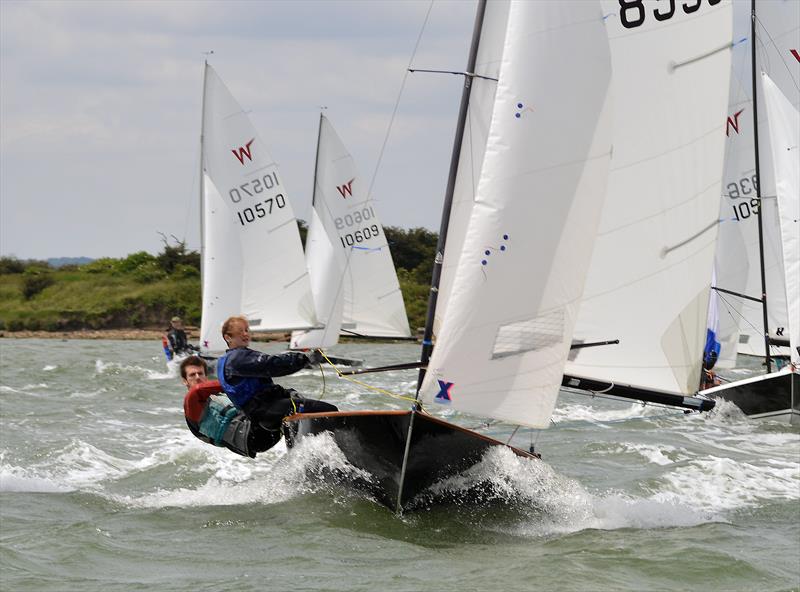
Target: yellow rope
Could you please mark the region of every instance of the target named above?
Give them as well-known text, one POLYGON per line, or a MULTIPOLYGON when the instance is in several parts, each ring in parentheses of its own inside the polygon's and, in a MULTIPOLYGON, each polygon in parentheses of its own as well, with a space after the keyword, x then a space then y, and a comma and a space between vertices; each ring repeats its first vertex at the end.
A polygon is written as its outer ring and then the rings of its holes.
POLYGON ((424 411, 421 402, 414 398, 397 394, 381 388, 373 386, 342 374, 338 367, 331 361, 321 349, 317 349, 319 353, 336 372, 339 377, 361 386, 365 388, 385 395, 396 399, 408 401, 417 404, 420 410, 424 411))

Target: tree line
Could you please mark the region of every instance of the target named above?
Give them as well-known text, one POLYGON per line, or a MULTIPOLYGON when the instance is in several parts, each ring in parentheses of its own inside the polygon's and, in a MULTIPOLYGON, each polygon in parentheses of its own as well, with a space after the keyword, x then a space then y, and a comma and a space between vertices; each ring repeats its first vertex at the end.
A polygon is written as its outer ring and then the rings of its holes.
MULTIPOLYGON (((124 258, 100 258, 84 264, 69 264, 55 267, 42 260, 21 260, 14 257, 0 257, 0 330, 41 330, 54 331, 117 328, 144 328, 162 326, 175 314, 182 316, 188 324, 199 325, 201 313, 200 254, 186 247, 185 242, 176 240, 171 244, 165 238, 163 250, 155 255, 142 251, 131 254, 124 258)), ((431 272, 437 243, 437 234, 423 228, 405 229, 388 226, 384 230, 394 261, 412 331, 424 324, 431 272)), ((307 228, 300 222, 301 238, 305 239, 307 228)))

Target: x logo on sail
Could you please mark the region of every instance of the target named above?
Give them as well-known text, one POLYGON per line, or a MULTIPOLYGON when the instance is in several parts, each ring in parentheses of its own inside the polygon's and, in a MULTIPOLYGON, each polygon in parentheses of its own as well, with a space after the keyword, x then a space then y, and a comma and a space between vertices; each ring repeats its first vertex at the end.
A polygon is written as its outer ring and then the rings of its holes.
POLYGON ((452 388, 454 383, 450 382, 445 382, 441 380, 437 380, 440 390, 434 399, 440 402, 451 402, 451 396, 450 392, 452 388))

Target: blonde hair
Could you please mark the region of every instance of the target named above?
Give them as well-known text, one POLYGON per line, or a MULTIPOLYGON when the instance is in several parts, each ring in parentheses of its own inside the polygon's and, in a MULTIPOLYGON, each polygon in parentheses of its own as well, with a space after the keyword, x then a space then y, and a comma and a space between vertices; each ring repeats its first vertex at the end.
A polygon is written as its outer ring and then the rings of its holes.
POLYGON ((223 339, 227 342, 225 336, 231 332, 233 326, 240 323, 244 325, 249 325, 248 321, 245 316, 238 315, 240 316, 231 316, 223 323, 221 332, 222 332, 223 339))

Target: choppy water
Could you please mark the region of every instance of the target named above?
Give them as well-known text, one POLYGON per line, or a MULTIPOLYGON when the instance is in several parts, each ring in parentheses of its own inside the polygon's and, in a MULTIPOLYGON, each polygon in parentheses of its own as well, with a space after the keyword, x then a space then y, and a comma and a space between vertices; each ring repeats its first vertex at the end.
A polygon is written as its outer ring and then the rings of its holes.
MULTIPOLYGON (((500 450, 445 487, 457 491, 476 479, 491 480, 493 497, 482 504, 458 503, 398 518, 363 495, 312 478, 320 470, 335 468, 345 481, 352 472, 330 440, 322 437, 288 456, 283 444, 252 461, 197 441, 184 426, 181 409, 184 388, 165 366, 158 342, 0 340, 0 590, 459 590, 800 590, 800 430, 779 424, 751 422, 729 405, 703 417, 564 393, 549 431, 516 433, 513 443, 525 448, 534 441, 545 462, 525 461, 500 450)), ((306 371, 282 382, 312 396, 322 396, 343 408, 403 407, 407 405, 318 371, 306 371)), ((334 349, 335 354, 363 358, 372 365, 417 359, 417 346, 348 344, 334 349)), ((367 376, 363 381, 396 393, 411 393, 414 371, 367 376)), ((505 439, 512 433, 511 426, 493 425, 487 431, 505 439)))

